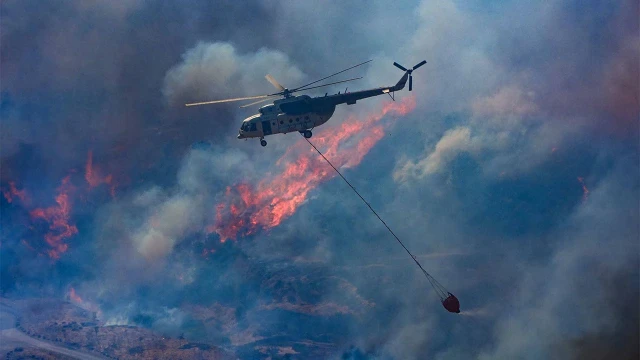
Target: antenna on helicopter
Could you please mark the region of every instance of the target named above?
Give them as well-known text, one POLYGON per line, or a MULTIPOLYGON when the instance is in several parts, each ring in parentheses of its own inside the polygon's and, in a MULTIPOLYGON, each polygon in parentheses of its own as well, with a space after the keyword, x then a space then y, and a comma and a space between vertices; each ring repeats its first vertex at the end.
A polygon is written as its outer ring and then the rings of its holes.
POLYGON ((428 61, 424 60, 423 61, 414 66, 412 69, 407 69, 401 65, 396 62, 393 63, 393 65, 406 72, 409 74, 409 91, 412 91, 412 72, 423 65, 427 63, 427 62, 428 61))

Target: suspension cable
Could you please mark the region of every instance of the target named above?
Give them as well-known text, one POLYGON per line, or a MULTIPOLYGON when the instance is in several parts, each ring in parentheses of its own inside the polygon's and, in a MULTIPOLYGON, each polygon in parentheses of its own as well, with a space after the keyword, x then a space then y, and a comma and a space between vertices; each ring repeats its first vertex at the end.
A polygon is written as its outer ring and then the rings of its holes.
POLYGON ((325 156, 306 136, 305 139, 318 153, 336 172, 366 205, 387 229, 391 234, 410 256, 416 264, 422 271, 432 286, 437 292, 442 301, 447 297, 448 291, 432 276, 424 269, 417 259, 408 249, 399 238, 379 215, 357 190, 325 156))

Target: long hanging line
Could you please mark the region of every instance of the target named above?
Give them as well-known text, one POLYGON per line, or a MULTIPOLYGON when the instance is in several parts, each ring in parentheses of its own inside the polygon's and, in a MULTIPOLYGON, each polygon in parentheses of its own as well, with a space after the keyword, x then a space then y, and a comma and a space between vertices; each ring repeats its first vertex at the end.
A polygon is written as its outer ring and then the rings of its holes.
POLYGON ((437 292, 442 301, 449 295, 448 291, 432 276, 425 270, 414 255, 413 255, 392 230, 371 206, 341 173, 319 150, 308 138, 304 138, 318 153, 340 176, 369 208, 373 213, 382 223, 397 241, 411 257, 424 274, 432 286, 437 292))

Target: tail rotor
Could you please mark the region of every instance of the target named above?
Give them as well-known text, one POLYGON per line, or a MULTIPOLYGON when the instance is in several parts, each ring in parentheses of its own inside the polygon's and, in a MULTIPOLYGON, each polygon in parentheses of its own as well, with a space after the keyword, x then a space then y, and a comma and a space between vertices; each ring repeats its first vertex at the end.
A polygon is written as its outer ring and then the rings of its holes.
POLYGON ((428 61, 424 60, 423 61, 415 65, 413 68, 409 69, 406 68, 396 62, 393 63, 393 65, 409 74, 409 91, 412 91, 412 73, 413 71, 427 63, 427 62, 428 61))

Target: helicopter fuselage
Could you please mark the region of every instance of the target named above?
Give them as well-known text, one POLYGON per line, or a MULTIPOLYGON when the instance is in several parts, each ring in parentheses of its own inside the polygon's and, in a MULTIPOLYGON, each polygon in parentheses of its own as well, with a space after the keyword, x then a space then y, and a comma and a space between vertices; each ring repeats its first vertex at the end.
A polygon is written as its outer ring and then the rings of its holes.
POLYGON ((244 120, 237 136, 239 139, 250 138, 262 138, 269 135, 281 133, 284 134, 296 131, 302 132, 323 124, 328 121, 335 111, 335 105, 330 103, 323 103, 314 101, 307 95, 293 96, 283 99, 277 100, 272 104, 266 105, 260 108, 259 113, 249 117, 244 120))
POLYGON ((406 72, 396 85, 365 90, 317 97, 311 97, 307 95, 289 96, 275 101, 271 104, 261 107, 258 114, 249 117, 244 120, 238 134, 238 139, 255 138, 260 138, 262 146, 266 146, 265 136, 280 133, 284 134, 296 131, 302 132, 306 138, 311 137, 311 129, 327 122, 334 112, 337 105, 342 104, 351 105, 362 99, 395 92, 403 89, 410 73, 406 72))
POLYGON ((408 69, 395 62, 392 64, 405 73, 395 85, 352 92, 347 92, 321 96, 311 98, 307 95, 293 96, 295 92, 304 91, 359 79, 355 78, 309 87, 309 86, 369 62, 369 60, 305 85, 291 90, 281 85, 270 75, 264 76, 270 83, 280 91, 276 93, 236 98, 190 103, 184 106, 193 106, 251 100, 263 99, 240 107, 245 107, 268 101, 269 97, 280 96, 284 97, 260 108, 259 113, 245 119, 242 124, 237 137, 238 139, 259 138, 262 146, 266 146, 265 136, 281 133, 285 134, 291 132, 298 131, 307 139, 312 137, 312 129, 327 122, 333 114, 337 105, 342 104, 353 105, 359 100, 371 97, 387 94, 394 100, 394 93, 403 89, 408 80, 410 92, 412 88, 412 72, 426 63, 426 59, 408 69))

